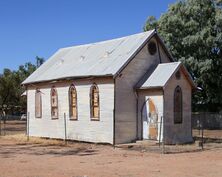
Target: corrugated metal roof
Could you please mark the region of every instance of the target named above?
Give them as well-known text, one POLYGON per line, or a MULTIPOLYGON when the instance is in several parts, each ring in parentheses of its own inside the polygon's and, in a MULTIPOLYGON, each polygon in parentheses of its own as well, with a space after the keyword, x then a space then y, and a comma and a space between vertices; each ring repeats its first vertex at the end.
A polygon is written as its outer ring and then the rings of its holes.
POLYGON ((150 31, 141 33, 121 38, 106 41, 95 43, 65 48, 60 49, 22 83, 25 84, 37 82, 48 81, 65 78, 74 77, 98 76, 115 75, 120 69, 134 54, 144 43, 148 39, 155 33, 155 29, 150 31))
POLYGON ((150 76, 142 85, 140 88, 142 89, 147 88, 151 88, 164 87, 167 82, 175 71, 180 67, 181 63, 182 62, 173 62, 171 63, 167 63, 159 64, 154 71, 150 76))

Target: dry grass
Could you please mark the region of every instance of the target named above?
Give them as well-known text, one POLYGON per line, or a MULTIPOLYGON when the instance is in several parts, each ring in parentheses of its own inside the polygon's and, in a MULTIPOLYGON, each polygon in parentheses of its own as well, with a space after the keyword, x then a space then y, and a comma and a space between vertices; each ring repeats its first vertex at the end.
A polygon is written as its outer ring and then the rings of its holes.
POLYGON ((0 136, 0 141, 3 140, 3 142, 6 142, 10 144, 12 143, 18 145, 30 146, 34 145, 40 147, 61 147, 58 149, 64 150, 65 152, 66 148, 72 148, 72 150, 81 150, 90 149, 94 148, 95 149, 104 147, 104 145, 100 144, 89 143, 85 142, 71 141, 65 141, 61 139, 53 139, 37 137, 29 137, 29 140, 28 140, 26 135, 22 134, 18 134, 14 135, 0 136))
POLYGON ((22 134, 14 134, 16 135, 11 135, 1 136, 0 139, 2 139, 12 141, 17 143, 15 144, 38 144, 49 145, 64 146, 65 142, 63 140, 49 139, 37 137, 29 137, 29 140, 28 140, 26 135, 22 134))

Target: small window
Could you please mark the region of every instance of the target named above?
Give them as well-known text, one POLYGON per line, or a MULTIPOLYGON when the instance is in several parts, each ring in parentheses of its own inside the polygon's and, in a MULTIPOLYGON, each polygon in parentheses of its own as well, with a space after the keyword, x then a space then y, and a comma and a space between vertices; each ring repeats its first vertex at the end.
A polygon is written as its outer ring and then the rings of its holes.
POLYGON ((38 88, 35 93, 35 117, 37 118, 41 118, 42 116, 42 103, 41 96, 41 92, 38 88))
POLYGON ((97 85, 95 84, 94 83, 91 87, 90 94, 90 108, 91 116, 91 120, 99 120, 99 116, 100 115, 99 112, 100 114, 99 110, 100 112, 99 108, 100 110, 99 105, 100 105, 99 100, 99 90, 97 85))
POLYGON ((156 54, 157 50, 156 43, 154 42, 150 42, 148 45, 148 50, 150 54, 151 55, 152 55, 156 54))
POLYGON ((76 89, 74 85, 71 85, 69 91, 69 105, 70 119, 73 120, 77 120, 77 114, 78 116, 77 109, 77 93, 76 89))
POLYGON ((51 115, 52 119, 57 119, 58 117, 58 97, 56 89, 53 87, 51 90, 51 115))
POLYGON ((183 112, 182 114, 183 110, 183 104, 182 95, 182 91, 180 87, 178 85, 175 89, 174 94, 174 123, 177 124, 181 124, 182 122, 183 112))

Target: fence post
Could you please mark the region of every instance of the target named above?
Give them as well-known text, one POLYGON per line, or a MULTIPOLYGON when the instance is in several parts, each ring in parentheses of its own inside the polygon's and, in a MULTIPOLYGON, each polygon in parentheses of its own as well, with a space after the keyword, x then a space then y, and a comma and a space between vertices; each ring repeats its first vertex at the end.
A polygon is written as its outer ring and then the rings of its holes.
POLYGON ((27 141, 29 141, 29 111, 27 114, 27 126, 26 131, 27 137, 27 141))
POLYGON ((64 113, 64 134, 65 136, 64 137, 65 145, 67 145, 67 141, 65 140, 67 140, 67 136, 66 125, 66 113, 64 113))
POLYGON ((204 140, 203 136, 204 132, 204 123, 203 119, 205 118, 205 111, 203 115, 201 118, 201 142, 202 140, 201 145, 202 151, 204 147, 203 148, 204 144, 203 146, 204 140))
POLYGON ((160 128, 159 139, 159 146, 160 148, 161 139, 161 135, 162 131, 161 133, 162 127, 162 120, 163 116, 161 116, 160 124, 160 128))

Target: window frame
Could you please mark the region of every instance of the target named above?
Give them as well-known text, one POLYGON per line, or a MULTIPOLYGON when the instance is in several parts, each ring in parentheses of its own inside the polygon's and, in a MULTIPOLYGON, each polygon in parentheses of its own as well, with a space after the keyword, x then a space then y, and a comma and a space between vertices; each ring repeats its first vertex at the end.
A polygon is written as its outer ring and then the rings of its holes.
POLYGON ((90 89, 90 117, 91 121, 100 121, 100 100, 99 93, 99 89, 96 83, 93 83, 90 89), (94 90, 96 90, 98 95, 97 96, 97 101, 98 107, 97 105, 98 109, 98 117, 93 116, 95 115, 94 110, 95 106, 93 105, 94 101, 93 103, 94 95, 94 90))
POLYGON ((77 92, 76 88, 74 84, 70 84, 72 85, 69 87, 69 94, 68 92, 69 100, 69 119, 75 121, 73 120, 78 120, 78 103, 77 92), (72 109, 74 106, 73 106, 71 101, 72 97, 71 93, 72 89, 75 91, 75 105, 76 112, 76 116, 75 118, 72 114, 72 109))
POLYGON ((36 89, 35 96, 35 118, 42 118, 42 100, 41 91, 38 89, 36 89), (37 96, 39 96, 39 115, 38 117, 37 110, 37 96))
POLYGON ((59 115, 58 100, 58 93, 56 88, 55 87, 54 85, 51 89, 50 95, 51 109, 51 118, 52 120, 57 119, 59 119, 59 115), (52 95, 53 91, 54 91, 56 95, 56 100, 55 98, 56 102, 56 106, 53 106, 52 103, 52 95), (57 109, 57 116, 53 116, 53 109, 57 109))
POLYGON ((178 84, 174 90, 174 104, 173 102, 174 108, 174 124, 182 124, 183 122, 183 94, 182 89, 178 84), (177 112, 178 108, 179 110, 177 114, 177 112), (180 91, 179 92, 179 93, 176 92, 180 91), (179 109, 178 107, 179 105, 179 109), (178 95, 179 94, 181 95, 178 95))

